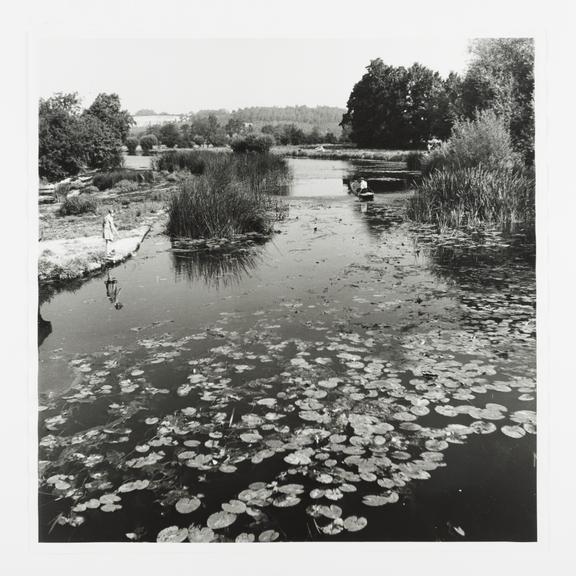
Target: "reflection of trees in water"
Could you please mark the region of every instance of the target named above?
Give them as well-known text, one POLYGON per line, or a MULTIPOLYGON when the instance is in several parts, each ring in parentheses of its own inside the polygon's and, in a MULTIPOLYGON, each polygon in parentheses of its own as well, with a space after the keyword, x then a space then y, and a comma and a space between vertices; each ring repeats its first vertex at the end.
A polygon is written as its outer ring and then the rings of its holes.
POLYGON ((180 249, 172 251, 172 260, 177 280, 184 279, 190 282, 203 281, 207 286, 215 288, 224 288, 240 284, 243 278, 249 276, 262 260, 261 247, 251 246, 250 247, 236 248, 228 250, 190 250, 180 249))
POLYGON ((535 246, 526 235, 515 235, 487 245, 477 243, 468 245, 461 239, 454 239, 450 245, 424 244, 415 239, 417 248, 424 248, 428 259, 428 267, 432 274, 457 289, 458 298, 465 311, 462 321, 473 329, 485 334, 500 330, 496 335, 500 337, 507 331, 519 331, 526 333, 533 329, 536 284, 535 279, 535 246))
POLYGON ((45 340, 52 332, 52 323, 42 317, 41 308, 44 304, 50 302, 55 295, 62 291, 75 292, 80 288, 83 282, 79 279, 63 283, 39 284, 37 321, 38 335, 38 347, 40 347, 45 340))
POLYGON ((400 208, 394 206, 381 204, 377 202, 363 202, 357 201, 352 204, 353 214, 357 218, 362 222, 371 236, 376 239, 384 232, 388 230, 393 226, 403 221, 400 208))
POLYGON ((40 308, 38 305, 38 347, 40 347, 44 341, 52 332, 52 323, 49 321, 43 319, 40 312, 40 308))
MULTIPOLYGON (((444 244, 429 245, 426 251, 429 258, 429 269, 436 275, 443 279, 458 283, 464 287, 492 289, 507 288, 511 282, 523 281, 534 282, 535 253, 535 245, 533 236, 529 233, 503 234, 500 241, 484 244, 479 238, 477 243, 459 242, 457 238, 450 244, 444 244)), ((416 240, 418 247, 422 245, 416 240)))

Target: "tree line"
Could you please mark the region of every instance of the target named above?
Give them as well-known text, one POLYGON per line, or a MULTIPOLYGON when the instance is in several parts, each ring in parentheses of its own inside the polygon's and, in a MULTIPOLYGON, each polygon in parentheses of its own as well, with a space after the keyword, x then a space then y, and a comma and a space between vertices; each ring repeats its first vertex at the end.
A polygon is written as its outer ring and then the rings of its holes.
POLYGON ((492 110, 508 127, 514 148, 522 155, 526 163, 532 164, 534 155, 534 47, 532 39, 520 38, 474 39, 470 44, 471 62, 462 76, 452 72, 445 80, 436 72, 416 63, 409 68, 386 65, 380 57, 371 61, 366 72, 353 88, 341 124, 351 141, 362 147, 419 149, 424 147, 431 138, 448 139, 456 120, 473 119, 483 110, 492 110))
MULTIPOLYGON (((175 147, 186 148, 205 145, 218 146, 224 146, 230 144, 235 137, 248 135, 254 133, 261 133, 271 136, 276 144, 291 145, 313 144, 318 143, 334 143, 338 141, 338 137, 330 130, 323 132, 315 125, 309 130, 304 130, 294 123, 266 124, 257 130, 251 123, 245 122, 237 118, 230 118, 225 124, 221 124, 215 115, 211 114, 206 117, 202 116, 196 117, 192 120, 179 123, 174 122, 149 126, 140 140, 140 144, 147 144, 150 140, 147 136, 153 135, 155 138, 154 142, 171 148, 175 147)), ((136 139, 129 138, 129 144, 133 145, 136 139)))

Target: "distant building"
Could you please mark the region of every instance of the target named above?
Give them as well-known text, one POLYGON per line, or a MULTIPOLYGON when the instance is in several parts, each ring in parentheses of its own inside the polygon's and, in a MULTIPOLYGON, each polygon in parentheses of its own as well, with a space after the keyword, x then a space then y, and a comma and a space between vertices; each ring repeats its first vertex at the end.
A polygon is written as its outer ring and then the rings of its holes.
POLYGON ((137 128, 147 128, 153 125, 161 125, 175 122, 179 122, 183 119, 183 115, 175 114, 157 114, 153 115, 149 115, 133 116, 137 128))

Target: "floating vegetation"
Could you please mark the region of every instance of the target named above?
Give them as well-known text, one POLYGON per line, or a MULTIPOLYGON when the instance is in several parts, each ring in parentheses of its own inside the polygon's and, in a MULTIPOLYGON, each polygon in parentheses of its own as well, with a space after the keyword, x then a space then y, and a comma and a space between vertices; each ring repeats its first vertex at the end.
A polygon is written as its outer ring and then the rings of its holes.
MULTIPOLYGON (((345 265, 327 283, 328 296, 283 295, 274 305, 247 315, 233 308, 219 311, 213 322, 185 336, 151 330, 133 331, 134 343, 122 349, 113 346, 69 359, 74 382, 63 394, 40 397, 40 486, 46 527, 54 524, 52 533, 57 539, 88 540, 105 527, 108 539, 168 542, 268 542, 298 539, 322 540, 373 537, 385 516, 410 501, 416 488, 453 463, 456 452, 473 445, 531 446, 536 429, 535 333, 533 271, 525 259, 512 258, 506 235, 488 233, 464 239, 440 235, 426 227, 408 228, 387 208, 379 224, 375 209, 371 229, 387 241, 374 244, 364 258, 345 265), (425 275, 418 254, 426 254, 428 268, 425 275)), ((450 528, 455 538, 471 537, 459 525, 450 528)))

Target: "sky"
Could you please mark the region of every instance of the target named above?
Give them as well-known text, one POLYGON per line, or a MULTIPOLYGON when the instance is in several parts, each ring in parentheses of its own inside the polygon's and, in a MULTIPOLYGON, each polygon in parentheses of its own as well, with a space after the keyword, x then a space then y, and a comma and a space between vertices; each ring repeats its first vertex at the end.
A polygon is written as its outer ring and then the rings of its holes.
POLYGON ((234 109, 251 106, 323 105, 345 107, 353 86, 362 76, 370 60, 379 57, 387 64, 397 66, 418 62, 446 76, 450 71, 463 72, 468 58, 466 38, 442 36, 425 38, 335 39, 166 39, 48 38, 38 39, 33 50, 33 74, 39 97, 48 97, 57 92, 77 92, 87 107, 99 92, 118 93, 123 106, 133 114, 144 107, 158 112, 183 113, 205 109, 234 109))

